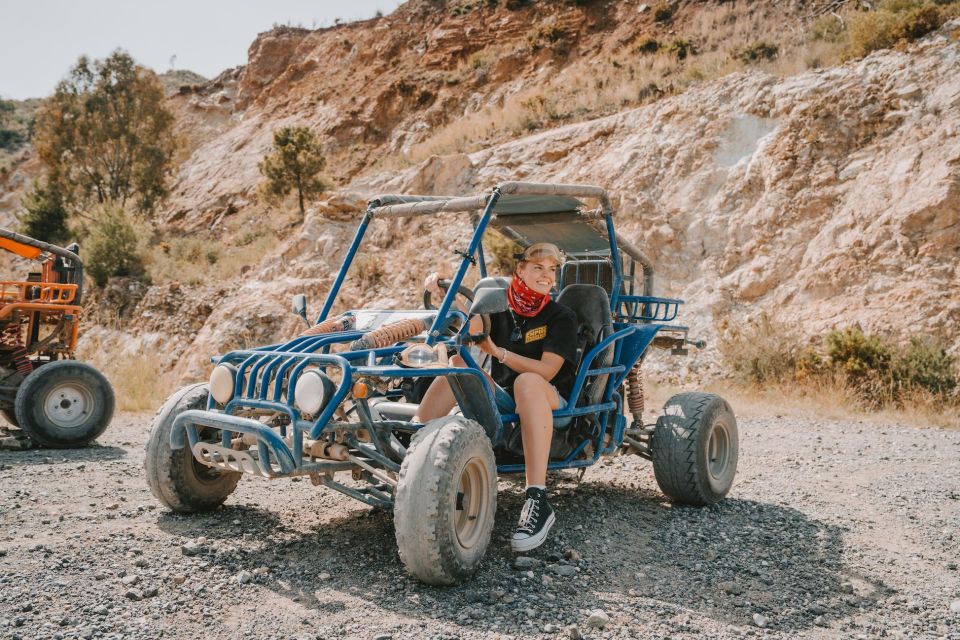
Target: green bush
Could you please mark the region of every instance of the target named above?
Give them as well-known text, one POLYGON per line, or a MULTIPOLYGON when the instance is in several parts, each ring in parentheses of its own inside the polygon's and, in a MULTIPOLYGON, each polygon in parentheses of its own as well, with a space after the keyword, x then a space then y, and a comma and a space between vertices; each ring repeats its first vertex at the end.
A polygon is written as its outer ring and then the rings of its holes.
POLYGON ((826 336, 827 355, 832 365, 853 378, 861 378, 874 373, 885 374, 889 372, 893 357, 893 351, 887 341, 876 335, 867 335, 857 326, 840 331, 833 330, 826 336))
POLYGON ((913 336, 908 345, 900 350, 893 363, 894 378, 902 387, 923 389, 936 395, 949 394, 957 388, 958 383, 955 357, 947 353, 947 342, 941 338, 926 336, 913 336))
POLYGON ((46 181, 35 181, 23 200, 23 210, 17 215, 20 225, 21 232, 28 236, 48 243, 62 245, 71 237, 67 225, 68 214, 61 191, 56 185, 46 181))
POLYGON ((766 313, 760 315, 743 323, 722 323, 719 327, 718 349, 724 361, 731 370, 732 377, 739 382, 750 384, 760 384, 787 381, 793 377, 799 353, 800 337, 796 326, 778 320, 766 313))
POLYGON ((890 48, 898 44, 918 39, 937 29, 949 19, 960 14, 960 1, 939 2, 916 0, 887 0, 879 5, 878 10, 853 14, 849 23, 850 53, 854 57, 861 57, 880 49, 890 48))
POLYGON ((675 38, 666 48, 668 52, 676 56, 677 60, 684 60, 691 54, 695 54, 696 50, 693 44, 688 40, 681 38, 675 38))
POLYGON ((655 21, 659 23, 670 21, 674 14, 674 9, 668 2, 661 2, 654 10, 653 16, 655 21))
POLYGON ((779 321, 765 313, 745 323, 722 322, 719 328, 718 349, 733 378, 739 382, 754 385, 800 381, 827 381, 843 380, 862 405, 872 409, 903 405, 918 395, 935 398, 942 402, 952 402, 960 385, 956 358, 948 353, 948 343, 942 338, 927 336, 915 336, 902 345, 887 337, 865 333, 859 326, 827 332, 821 348, 800 346, 800 332, 796 326, 779 321))
POLYGON ((773 60, 778 57, 779 51, 778 46, 764 41, 760 41, 741 49, 736 49, 732 51, 731 55, 735 58, 747 64, 760 61, 768 61, 773 60))
POLYGON ((136 231, 121 208, 114 206, 107 206, 96 213, 96 221, 92 226, 83 246, 83 255, 86 272, 98 286, 104 286, 110 277, 119 276, 142 276, 144 272, 143 260, 138 250, 138 239, 136 231))
POLYGON ((661 46, 658 40, 650 37, 645 37, 638 42, 634 49, 635 52, 645 54, 655 53, 659 50, 661 46))

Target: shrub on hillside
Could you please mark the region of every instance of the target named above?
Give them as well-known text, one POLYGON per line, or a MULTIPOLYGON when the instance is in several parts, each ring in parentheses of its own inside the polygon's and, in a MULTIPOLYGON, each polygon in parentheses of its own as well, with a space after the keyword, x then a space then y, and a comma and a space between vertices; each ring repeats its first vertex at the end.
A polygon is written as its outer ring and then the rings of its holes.
POLYGON ((21 232, 30 237, 53 244, 63 245, 71 237, 66 223, 68 215, 63 196, 56 184, 37 180, 26 194, 22 203, 23 210, 17 215, 21 232))
POLYGON ((953 0, 946 2, 936 2, 929 0, 887 0, 880 4, 877 10, 852 15, 849 24, 850 54, 855 57, 861 57, 880 49, 890 48, 898 44, 912 41, 920 38, 935 30, 952 17, 960 15, 960 2, 953 0))
POLYGON ((945 402, 955 402, 960 382, 957 369, 957 359, 948 353, 948 344, 941 337, 915 336, 902 345, 888 337, 866 333, 858 326, 827 332, 821 349, 813 346, 800 347, 798 327, 776 320, 765 313, 754 319, 737 325, 726 322, 720 326, 719 350, 734 379, 742 383, 757 385, 791 382, 822 382, 828 384, 840 383, 852 392, 860 404, 867 408, 876 409, 888 406, 902 406, 919 397, 945 402))
POLYGON ((646 37, 641 39, 634 48, 634 52, 638 53, 647 54, 655 53, 659 50, 661 46, 659 41, 650 37, 646 37))
POLYGON ((92 226, 83 246, 86 272, 98 286, 104 286, 110 277, 119 276, 142 276, 144 272, 143 260, 138 250, 138 237, 136 231, 121 208, 114 206, 106 206, 96 214, 96 221, 92 226))
POLYGON ((673 7, 667 2, 660 2, 654 10, 653 15, 656 22, 660 23, 669 21, 673 18, 674 11, 673 7))
POLYGON ((800 343, 799 332, 795 326, 778 320, 766 313, 762 313, 758 316, 743 323, 723 322, 719 327, 718 349, 724 361, 731 369, 732 378, 742 383, 755 384, 787 381, 793 377, 796 367, 800 343))
POLYGON ((755 62, 768 61, 776 59, 779 53, 779 46, 763 41, 759 41, 741 49, 735 49, 731 52, 733 57, 747 64, 755 62))

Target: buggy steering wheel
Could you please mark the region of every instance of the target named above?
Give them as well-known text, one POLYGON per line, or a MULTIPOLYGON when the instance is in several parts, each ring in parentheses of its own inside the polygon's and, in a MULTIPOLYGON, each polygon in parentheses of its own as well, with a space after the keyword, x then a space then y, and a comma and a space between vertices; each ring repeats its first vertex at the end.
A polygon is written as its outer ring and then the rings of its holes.
MULTIPOLYGON (((488 315, 480 315, 483 327, 482 333, 478 336, 469 336, 472 341, 479 342, 489 335, 490 327, 490 320, 488 315)), ((423 291, 423 307, 428 310, 434 310, 438 308, 432 304, 431 293, 428 289, 423 291)), ((472 303, 474 296, 472 290, 464 286, 459 286, 456 293, 472 303)), ((437 281, 437 286, 445 292, 450 288, 451 280, 441 279, 437 281)), ((456 333, 448 329, 451 334, 456 333)))

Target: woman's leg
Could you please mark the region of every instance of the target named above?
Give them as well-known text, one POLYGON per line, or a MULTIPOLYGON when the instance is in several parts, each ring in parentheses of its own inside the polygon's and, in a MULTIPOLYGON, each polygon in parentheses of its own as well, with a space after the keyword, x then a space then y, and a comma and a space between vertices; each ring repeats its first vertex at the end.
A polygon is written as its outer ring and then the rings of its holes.
MULTIPOLYGON (((413 418, 414 422, 426 423, 431 420, 447 415, 456 404, 456 400, 446 377, 436 377, 428 388, 419 406, 417 413, 413 418)), ((467 363, 458 355, 454 355, 450 360, 450 364, 455 367, 465 367, 467 363)))
POLYGON ((521 373, 514 382, 514 397, 520 419, 527 486, 546 484, 546 472, 553 428, 552 411, 559 408, 559 399, 556 390, 545 378, 535 373, 521 373))

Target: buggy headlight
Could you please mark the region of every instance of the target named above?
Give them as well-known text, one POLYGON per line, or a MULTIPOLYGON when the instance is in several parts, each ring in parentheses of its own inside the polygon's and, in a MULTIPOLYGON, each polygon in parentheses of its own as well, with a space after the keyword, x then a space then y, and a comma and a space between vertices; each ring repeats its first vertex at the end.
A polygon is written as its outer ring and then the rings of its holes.
POLYGON ((237 369, 233 366, 228 364, 221 364, 216 366, 211 374, 209 385, 211 395, 218 404, 225 404, 231 400, 234 394, 237 369))
POLYGON ((397 362, 403 366, 414 368, 425 368, 435 366, 447 366, 448 362, 448 358, 445 344, 439 344, 432 347, 425 344, 418 343, 410 346, 403 350, 397 357, 397 362))
POLYGON ((302 413, 313 415, 317 414, 325 405, 333 393, 334 383, 324 374, 320 370, 311 369, 302 373, 297 380, 294 391, 294 404, 302 413))

